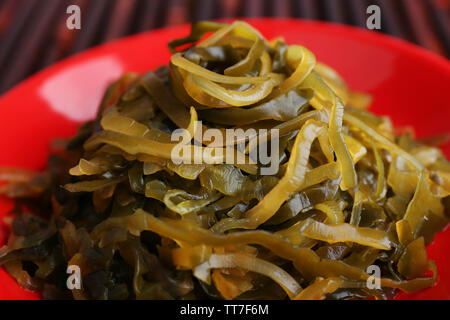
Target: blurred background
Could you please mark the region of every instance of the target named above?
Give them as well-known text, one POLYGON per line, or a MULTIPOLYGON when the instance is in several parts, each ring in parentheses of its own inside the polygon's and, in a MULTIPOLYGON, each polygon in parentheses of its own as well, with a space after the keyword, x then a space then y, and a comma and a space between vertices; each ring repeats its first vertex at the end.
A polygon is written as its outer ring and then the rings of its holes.
POLYGON ((448 58, 450 54, 450 0, 0 0, 0 94, 4 92, 28 76, 61 59, 96 45, 128 35, 166 26, 181 24, 198 20, 247 17, 286 17, 327 21, 366 28, 367 6, 374 4, 381 8, 381 32, 409 41, 448 58), (74 4, 81 8, 81 30, 70 30, 66 27, 67 7, 74 4))

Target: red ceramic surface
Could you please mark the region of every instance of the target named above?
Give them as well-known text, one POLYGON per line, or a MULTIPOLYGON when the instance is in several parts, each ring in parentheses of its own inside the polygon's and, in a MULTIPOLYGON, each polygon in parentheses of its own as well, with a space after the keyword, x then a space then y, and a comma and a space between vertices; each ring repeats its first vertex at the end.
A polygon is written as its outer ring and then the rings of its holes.
MULTIPOLYGON (((60 62, 28 79, 0 98, 0 165, 19 166, 35 169, 43 169, 47 158, 49 141, 55 137, 67 137, 73 135, 78 124, 94 117, 100 99, 107 85, 126 71, 142 72, 168 63, 170 55, 166 45, 169 40, 188 34, 190 27, 185 25, 150 32, 131 37, 95 48, 60 62)), ((336 69, 348 82, 352 88, 370 93, 375 97, 371 110, 378 114, 390 116, 396 126, 413 126, 418 137, 450 132, 449 124, 450 114, 448 95, 450 88, 450 62, 411 44, 372 32, 333 24, 285 19, 256 19, 248 21, 268 38, 283 35, 288 43, 299 43, 310 49, 322 61, 336 69)), ((450 299, 450 256, 447 252, 450 245, 450 230, 443 231, 428 248, 429 257, 436 261, 438 269, 438 282, 436 286, 411 295, 399 294, 398 299, 450 299)), ((0 299, 37 299, 39 295, 22 290, 5 271, 0 268, 0 299)), ((11 201, 0 198, 0 219, 12 207, 11 201)), ((0 246, 4 243, 8 230, 4 224, 0 224, 0 246)), ((443 147, 445 154, 450 158, 450 143, 443 147)))

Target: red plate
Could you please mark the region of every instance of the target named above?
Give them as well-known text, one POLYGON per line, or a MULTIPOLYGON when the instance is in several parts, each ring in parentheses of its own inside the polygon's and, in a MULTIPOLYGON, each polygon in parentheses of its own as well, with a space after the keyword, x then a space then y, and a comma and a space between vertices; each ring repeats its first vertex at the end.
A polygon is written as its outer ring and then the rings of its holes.
MULTIPOLYGON (((28 79, 0 98, 0 165, 19 166, 35 169, 43 169, 47 158, 49 141, 55 137, 67 137, 73 135, 78 124, 94 117, 100 99, 107 85, 126 71, 142 72, 168 63, 170 55, 166 45, 169 40, 188 34, 190 27, 186 25, 141 34, 95 48, 60 62, 28 79)), ((370 93, 375 97, 371 110, 378 114, 390 116, 396 126, 413 126, 418 137, 450 132, 449 126, 450 112, 448 96, 450 80, 450 64, 447 60, 408 43, 372 32, 334 24, 286 19, 257 19, 248 21, 268 38, 283 35, 288 43, 297 43, 307 46, 322 61, 336 69, 348 82, 352 88, 370 93)), ((450 232, 448 228, 437 236, 435 240, 428 248, 429 257, 436 261, 438 269, 438 282, 436 286, 411 295, 400 294, 398 298, 407 299, 450 299, 450 256, 447 252, 450 245, 450 232)), ((22 290, 5 271, 0 268, 0 299, 37 299, 39 295, 22 290)), ((0 218, 12 207, 11 201, 0 198, 0 218)), ((5 225, 0 225, 0 246, 4 243, 8 231, 5 225)), ((450 143, 443 147, 445 154, 450 158, 450 143)))

